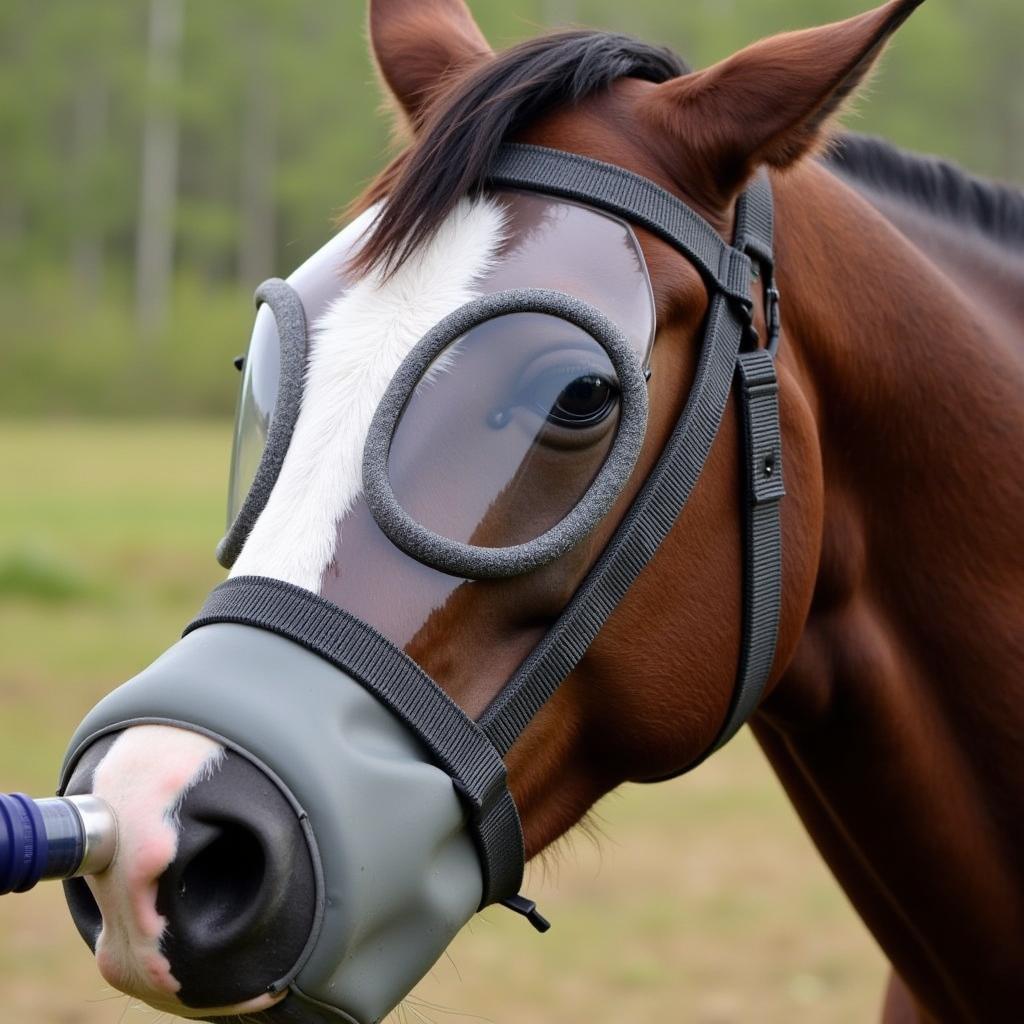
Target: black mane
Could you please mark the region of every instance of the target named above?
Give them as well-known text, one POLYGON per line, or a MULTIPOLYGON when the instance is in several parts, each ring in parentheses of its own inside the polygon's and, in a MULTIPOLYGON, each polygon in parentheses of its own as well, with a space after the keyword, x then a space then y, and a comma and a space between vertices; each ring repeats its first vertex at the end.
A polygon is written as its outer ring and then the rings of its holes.
POLYGON ((478 188, 502 141, 554 106, 575 103, 602 90, 618 79, 627 76, 658 83, 689 72, 687 65, 669 49, 652 46, 628 36, 597 31, 573 30, 539 37, 510 48, 468 75, 438 105, 420 137, 381 177, 366 197, 371 202, 387 194, 388 202, 355 263, 363 272, 377 266, 390 273, 437 229, 461 196, 478 188))
POLYGON ((847 133, 838 138, 825 159, 826 164, 852 182, 862 184, 879 192, 891 194, 932 213, 961 224, 973 226, 986 235, 1001 242, 1024 242, 1024 192, 1016 188, 974 176, 952 163, 939 158, 905 151, 882 139, 854 133, 847 133))

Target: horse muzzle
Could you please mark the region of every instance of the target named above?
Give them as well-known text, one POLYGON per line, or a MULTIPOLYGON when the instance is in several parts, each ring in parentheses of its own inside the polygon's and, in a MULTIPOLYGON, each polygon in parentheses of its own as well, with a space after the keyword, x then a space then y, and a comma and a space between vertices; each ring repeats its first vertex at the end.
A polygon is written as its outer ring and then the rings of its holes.
MULTIPOLYGON (((483 885, 479 858, 466 828, 466 813, 448 774, 433 764, 424 746, 399 719, 346 673, 289 640, 249 625, 215 624, 189 634, 142 673, 103 699, 87 716, 72 739, 62 772, 61 795, 89 794, 97 767, 123 730, 146 724, 176 726, 215 740, 228 751, 209 774, 188 789, 173 814, 178 846, 156 881, 156 910, 167 922, 159 947, 180 987, 175 996, 190 1017, 192 1009, 228 1007, 268 994, 285 996, 271 1008, 244 1018, 275 1024, 339 1021, 362 1024, 379 1021, 410 991, 480 905, 483 885)), ((94 950, 105 921, 85 879, 65 882, 69 908, 80 932, 94 950)))

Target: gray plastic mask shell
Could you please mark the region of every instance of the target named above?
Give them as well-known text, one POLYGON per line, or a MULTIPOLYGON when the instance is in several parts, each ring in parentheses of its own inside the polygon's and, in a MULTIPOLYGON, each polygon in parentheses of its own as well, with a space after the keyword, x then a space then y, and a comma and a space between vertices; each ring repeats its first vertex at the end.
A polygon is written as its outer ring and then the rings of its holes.
POLYGON ((434 764, 416 736, 355 680, 306 649, 271 632, 242 625, 216 623, 190 633, 137 676, 106 696, 91 710, 73 735, 61 774, 61 792, 81 754, 99 735, 134 724, 159 721, 214 735, 272 771, 309 819, 322 868, 320 928, 291 985, 297 994, 336 1008, 360 1024, 377 1022, 408 994, 476 911, 483 895, 479 858, 464 825, 465 815, 449 776, 434 764))

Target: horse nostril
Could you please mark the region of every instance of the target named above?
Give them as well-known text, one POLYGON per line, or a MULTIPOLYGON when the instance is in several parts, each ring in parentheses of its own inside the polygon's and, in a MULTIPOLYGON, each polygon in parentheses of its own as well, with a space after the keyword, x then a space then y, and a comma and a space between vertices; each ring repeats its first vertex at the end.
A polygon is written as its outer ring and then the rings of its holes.
POLYGON ((213 774, 188 790, 177 812, 178 842, 175 858, 157 882, 156 911, 167 920, 160 946, 180 987, 178 998, 189 1007, 217 1007, 251 999, 282 980, 294 967, 310 935, 318 903, 311 855, 303 826, 291 804, 270 778, 246 758, 228 751, 213 774))
MULTIPOLYGON (((167 922, 159 939, 160 951, 169 964, 171 978, 180 985, 176 996, 188 1008, 228 1006, 251 999, 290 977, 310 937, 318 904, 316 875, 304 825, 290 800, 265 772, 243 756, 228 750, 209 774, 185 792, 173 821, 177 842, 174 858, 157 880, 155 912, 167 922)), ((77 928, 94 952, 105 921, 85 879, 65 881, 66 898, 77 928)), ((83 754, 66 788, 67 796, 91 793, 94 773, 120 732, 96 740, 83 754)), ((138 849, 124 853, 123 873, 138 867, 138 849)), ((127 940, 115 914, 108 923, 115 939, 127 940)))
POLYGON ((188 923, 188 930, 196 935, 223 939, 224 932, 244 927, 259 902, 258 897, 266 872, 266 859, 259 838, 242 824, 226 823, 217 827, 217 834, 184 865, 176 882, 175 901, 177 905, 175 916, 188 923))

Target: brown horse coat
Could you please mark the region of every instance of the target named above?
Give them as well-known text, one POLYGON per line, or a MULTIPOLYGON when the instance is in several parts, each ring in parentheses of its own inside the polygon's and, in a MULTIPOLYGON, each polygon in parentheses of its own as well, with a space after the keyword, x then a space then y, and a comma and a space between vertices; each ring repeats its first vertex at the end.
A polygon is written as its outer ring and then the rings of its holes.
MULTIPOLYGON (((1021 855, 1024 643, 1024 547, 1019 536, 1024 499, 1023 229, 1016 244, 882 188, 849 183, 813 156, 827 143, 830 120, 866 74, 885 42, 921 0, 897 0, 837 25, 765 39, 711 68, 658 85, 627 78, 580 103, 551 109, 518 133, 518 139, 582 153, 644 174, 690 203, 728 239, 735 198, 757 166, 772 169, 783 324, 779 369, 788 497, 784 509, 784 607, 772 688, 753 722, 754 732, 822 854, 896 969, 885 1010, 886 1020, 1010 1020, 1024 1000, 1024 860, 1021 855)), ((739 637, 741 577, 736 423, 731 408, 700 483, 679 523, 576 671, 522 737, 510 755, 510 778, 532 856, 572 826, 599 797, 623 780, 657 777, 687 764, 710 744, 725 714, 733 683, 739 637)), ((461 0, 373 0, 370 23, 377 64, 418 139, 445 115, 446 100, 493 58, 461 0)), ((626 504, 662 446, 688 390, 707 296, 692 266, 662 242, 639 230, 654 286, 659 319, 647 444, 626 504)), ((481 679, 456 596, 412 647, 428 672, 444 661, 446 688, 471 713, 484 708, 510 666, 481 679)), ((401 187, 405 157, 386 173, 374 195, 401 187)), ((402 225, 377 238, 379 256, 400 240, 402 225)))

